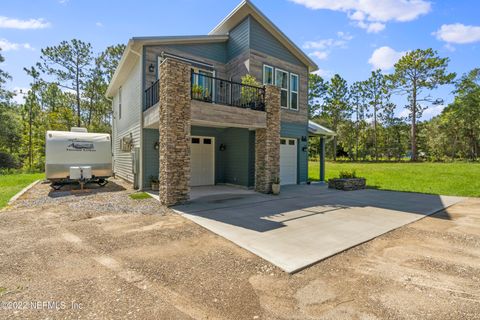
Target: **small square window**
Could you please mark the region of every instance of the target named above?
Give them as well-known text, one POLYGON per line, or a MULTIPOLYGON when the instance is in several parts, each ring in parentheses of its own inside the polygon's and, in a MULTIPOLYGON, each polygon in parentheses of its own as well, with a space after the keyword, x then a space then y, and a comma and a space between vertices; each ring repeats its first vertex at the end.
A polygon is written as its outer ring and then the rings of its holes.
POLYGON ((289 140, 289 145, 295 145, 295 140, 289 140))
POLYGON ((210 139, 204 139, 203 142, 205 144, 212 144, 212 140, 210 139))
POLYGON ((193 145, 194 144, 199 144, 200 143, 200 139, 198 138, 193 138, 191 140, 193 145))
POLYGON ((285 139, 281 139, 280 142, 280 144, 285 145, 286 144, 286 140, 285 139))

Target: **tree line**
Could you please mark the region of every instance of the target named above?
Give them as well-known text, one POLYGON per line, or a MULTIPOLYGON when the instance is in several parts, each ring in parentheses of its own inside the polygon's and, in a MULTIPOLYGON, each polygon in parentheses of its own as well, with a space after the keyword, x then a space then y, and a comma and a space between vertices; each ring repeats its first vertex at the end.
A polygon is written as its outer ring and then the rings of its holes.
MULTIPOLYGON (((31 80, 30 87, 22 92, 16 93, 6 89, 7 81, 11 81, 12 77, 0 67, 0 167, 15 168, 21 167, 36 170, 43 170, 44 164, 44 156, 45 134, 47 130, 62 130, 69 131, 71 127, 86 127, 89 131, 98 132, 111 132, 111 120, 112 114, 111 103, 105 96, 106 90, 125 48, 123 44, 113 45, 98 53, 94 53, 91 43, 74 39, 70 41, 62 41, 57 45, 41 49, 40 59, 35 65, 23 68, 31 80), (15 94, 23 95, 23 102, 18 103, 13 99, 15 94)), ((4 62, 4 58, 0 52, 0 64, 4 62)))
MULTIPOLYGON (((384 74, 379 70, 373 71, 368 79, 350 84, 337 73, 328 82, 318 75, 311 74, 308 86, 309 118, 334 130, 337 134, 327 146, 328 156, 335 160, 339 157, 352 161, 389 160, 399 161, 404 159, 441 161, 462 159, 477 160, 480 152, 480 69, 475 69, 457 78, 455 73, 447 72, 449 59, 440 57, 433 49, 419 49, 407 53, 395 64, 393 74, 384 74), (432 90, 447 84, 454 84, 454 101, 444 108, 441 114, 427 121, 420 121, 423 112, 429 107, 443 103, 442 99, 431 96, 432 90), (397 106, 392 100, 392 96, 405 96, 408 103, 404 106, 409 116, 403 117, 396 114, 397 106)), ((94 132, 111 132, 112 104, 105 96, 105 92, 126 46, 122 44, 110 46, 95 54, 90 43, 75 39, 41 49, 41 57, 35 65, 23 69, 31 79, 30 87, 23 92, 23 102, 17 103, 13 98, 16 93, 6 89, 7 83, 12 80, 11 76, 1 68, 4 59, 0 52, 0 167, 23 168, 42 170, 44 166, 44 140, 46 130, 69 130, 74 126, 80 126, 94 132)), ((309 149, 312 158, 318 153, 318 143, 311 141, 309 149)))
MULTIPOLYGON (((309 103, 309 118, 334 130, 337 134, 327 146, 328 156, 336 161, 338 157, 352 161, 376 161, 383 160, 400 161, 405 159, 438 161, 463 160, 478 160, 480 148, 480 69, 474 69, 458 78, 455 73, 447 72, 449 59, 441 57, 432 49, 419 49, 409 52, 397 61, 391 74, 384 74, 380 70, 372 71, 368 79, 350 84, 337 73, 328 81, 315 74, 310 74, 308 99, 309 103), (444 108, 440 114, 427 121, 420 121, 423 113, 427 108, 445 103, 441 98, 432 96, 432 90, 447 84, 454 84, 454 101, 444 108), (404 96, 407 101, 405 108, 407 116, 403 117, 396 114, 397 106, 393 101, 392 96, 404 96)), ((311 158, 318 156, 318 143, 312 141, 309 148, 311 158)))

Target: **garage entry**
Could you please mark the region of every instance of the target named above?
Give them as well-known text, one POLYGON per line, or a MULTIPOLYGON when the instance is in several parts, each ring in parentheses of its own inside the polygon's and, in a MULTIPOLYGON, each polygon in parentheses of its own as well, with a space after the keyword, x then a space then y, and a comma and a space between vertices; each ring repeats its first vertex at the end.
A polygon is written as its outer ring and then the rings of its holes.
POLYGON ((215 142, 214 137, 193 136, 191 139, 191 171, 190 186, 196 186, 215 185, 215 162, 214 158, 215 150, 215 142))
POLYGON ((280 183, 283 185, 293 184, 297 184, 297 140, 289 138, 280 138, 280 183))

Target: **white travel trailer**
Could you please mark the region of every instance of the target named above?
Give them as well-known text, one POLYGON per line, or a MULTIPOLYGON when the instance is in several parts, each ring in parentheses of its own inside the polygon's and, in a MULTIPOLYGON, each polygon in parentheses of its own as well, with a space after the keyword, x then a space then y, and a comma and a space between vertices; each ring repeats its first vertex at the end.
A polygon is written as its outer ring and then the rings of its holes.
POLYGON ((46 136, 46 159, 45 166, 46 178, 51 181, 53 188, 59 190, 62 185, 73 182, 79 182, 82 188, 85 183, 94 182, 102 186, 107 183, 106 179, 112 175, 112 166, 111 139, 109 134, 97 133, 88 133, 85 128, 72 128, 70 132, 66 131, 47 131, 46 136))

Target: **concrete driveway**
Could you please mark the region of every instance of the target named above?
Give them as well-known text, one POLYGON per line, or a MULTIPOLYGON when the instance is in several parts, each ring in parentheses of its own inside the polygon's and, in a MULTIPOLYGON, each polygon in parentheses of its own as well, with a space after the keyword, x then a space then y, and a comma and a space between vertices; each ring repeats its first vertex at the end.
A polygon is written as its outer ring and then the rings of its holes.
POLYGON ((211 231, 227 239, 272 263, 287 272, 292 273, 300 270, 328 257, 443 209, 463 200, 459 197, 430 195, 426 194, 374 190, 370 189, 350 192, 332 190, 323 185, 293 185, 282 187, 281 195, 277 196, 260 194, 250 191, 221 186, 193 188, 191 203, 173 207, 184 216, 211 231))

